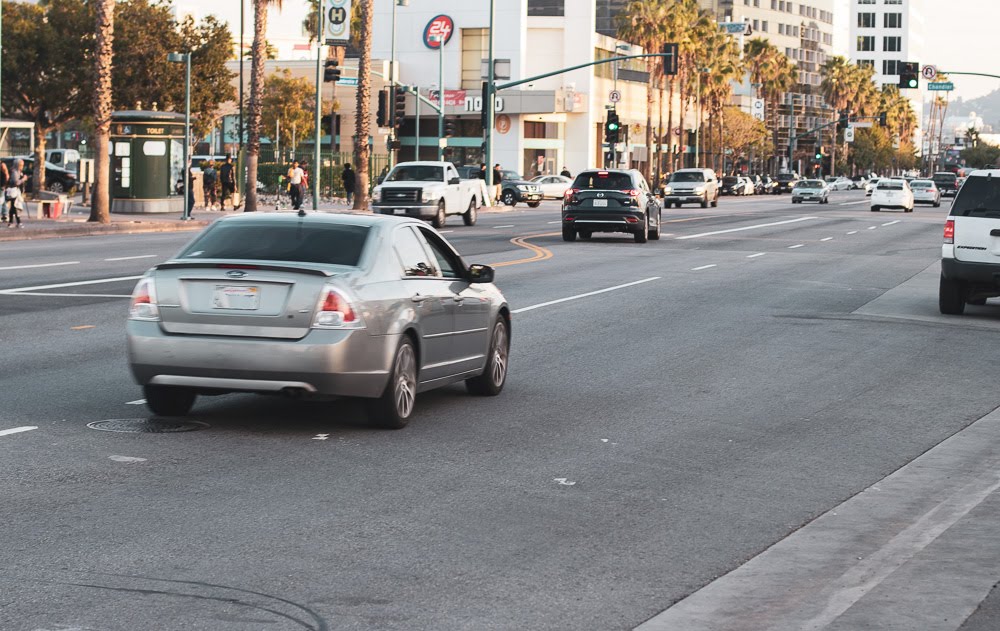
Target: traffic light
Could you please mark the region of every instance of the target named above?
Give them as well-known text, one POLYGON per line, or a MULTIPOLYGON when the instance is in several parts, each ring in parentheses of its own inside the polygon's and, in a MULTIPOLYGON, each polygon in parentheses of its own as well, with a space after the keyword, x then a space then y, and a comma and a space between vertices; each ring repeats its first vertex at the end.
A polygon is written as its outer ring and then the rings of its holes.
POLYGON ((406 98, 406 89, 402 86, 396 86, 393 98, 392 126, 399 129, 402 125, 405 114, 406 98))
POLYGON ((848 128, 849 127, 850 117, 849 112, 845 111, 840 113, 837 124, 837 130, 838 132, 848 128))
POLYGON ((609 110, 607 120, 605 124, 605 142, 612 145, 617 144, 619 141, 621 128, 620 120, 616 110, 609 110))
POLYGON ((482 101, 483 103, 481 113, 481 124, 485 134, 489 128, 489 115, 486 97, 488 89, 488 82, 484 81, 482 84, 482 92, 483 97, 482 101))
POLYGON ((388 107, 389 97, 389 92, 386 88, 378 92, 377 127, 388 127, 389 125, 388 107))
POLYGON ((324 82, 331 82, 335 83, 341 78, 341 71, 339 67, 339 61, 333 59, 324 61, 324 82))
POLYGON ((900 71, 898 87, 902 89, 917 89, 919 86, 919 77, 920 75, 919 64, 914 62, 902 62, 900 65, 900 71))
POLYGON ((825 155, 824 155, 822 146, 820 146, 816 148, 815 156, 815 160, 817 161, 821 161, 824 159, 825 155))
POLYGON ((878 121, 880 126, 885 127, 887 126, 887 113, 885 112, 881 112, 878 116, 878 121))
POLYGON ((452 137, 456 135, 456 125, 455 121, 447 120, 444 125, 444 137, 448 138, 452 137))

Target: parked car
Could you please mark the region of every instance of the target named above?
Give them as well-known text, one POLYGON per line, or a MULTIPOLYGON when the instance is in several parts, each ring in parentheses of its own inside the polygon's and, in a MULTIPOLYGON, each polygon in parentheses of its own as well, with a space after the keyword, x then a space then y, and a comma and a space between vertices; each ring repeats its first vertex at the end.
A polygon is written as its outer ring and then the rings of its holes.
POLYGON ((777 185, 776 181, 767 174, 755 176, 757 178, 756 189, 756 194, 763 195, 773 194, 777 185))
POLYGON ((562 236, 564 241, 574 242, 578 235, 585 240, 590 238, 594 232, 621 232, 633 234, 636 243, 646 243, 647 239, 658 240, 660 236, 661 207, 641 173, 635 170, 590 170, 579 173, 565 194, 561 212, 562 236))
POLYGON ((80 154, 77 150, 67 149, 49 149, 45 151, 45 159, 47 164, 51 163, 78 176, 79 176, 79 163, 81 158, 80 154))
POLYGON ((867 183, 868 179, 865 175, 855 175, 851 177, 852 189, 857 190, 863 189, 867 183))
POLYGON ((525 180, 521 175, 514 171, 508 170, 501 170, 502 175, 500 201, 508 206, 514 206, 518 203, 525 203, 532 208, 536 208, 540 205, 542 198, 542 193, 538 185, 525 180))
MULTIPOLYGON (((45 167, 45 189, 51 192, 73 194, 78 186, 77 172, 69 171, 47 161, 45 167)), ((14 160, 19 159, 24 160, 23 172, 27 179, 24 185, 24 192, 28 193, 33 192, 33 185, 34 157, 22 157, 3 158, 2 162, 7 166, 8 172, 12 169, 14 160)))
POLYGON ((716 208, 720 194, 720 189, 718 181, 713 170, 702 168, 687 168, 678 170, 671 174, 667 184, 663 189, 665 207, 669 208, 671 204, 679 208, 683 203, 700 203, 702 208, 706 208, 710 205, 716 208))
POLYGON ((932 179, 915 179, 909 183, 913 194, 915 203, 926 203, 931 204, 935 207, 940 207, 941 192, 936 186, 932 179))
POLYGON ((739 176, 726 176, 720 179, 720 195, 744 195, 746 183, 739 176))
POLYGON ((940 191, 942 196, 956 196, 959 188, 956 174, 951 172, 935 172, 931 178, 940 191))
POLYGON ((845 177, 826 176, 825 180, 830 190, 833 191, 849 190, 852 188, 853 184, 851 180, 845 177))
POLYGON ((408 216, 432 221, 434 227, 439 228, 445 226, 448 215, 461 215, 466 226, 476 224, 480 194, 480 183, 470 180, 462 180, 453 164, 449 162, 404 162, 396 165, 387 175, 383 182, 374 188, 372 193, 373 209, 376 213, 408 216))
POLYGON ((872 178, 866 182, 865 187, 866 196, 870 197, 875 189, 877 185, 881 178, 872 178))
POLYGON ((477 166, 468 165, 464 166, 455 167, 461 179, 466 180, 480 179, 480 168, 477 166))
POLYGON ((786 192, 791 192, 795 185, 800 179, 798 175, 792 172, 784 172, 778 174, 775 179, 776 185, 774 192, 776 194, 780 194, 786 192))
POLYGON ((506 383, 510 337, 510 312, 505 298, 493 283, 494 271, 485 265, 467 265, 442 236, 418 220, 371 215, 254 213, 223 218, 207 228, 174 258, 149 270, 138 283, 132 296, 126 331, 128 364, 154 414, 178 417, 189 412, 199 394, 246 392, 302 397, 347 396, 365 398, 372 422, 387 428, 403 428, 411 418, 417 393, 463 381, 471 395, 498 395, 506 383))
POLYGON ((828 183, 822 180, 816 179, 810 179, 808 180, 801 180, 796 183, 792 190, 792 204, 801 203, 804 201, 815 201, 822 204, 829 204, 828 198, 830 189, 828 183))
POLYGON ((889 179, 884 178, 879 181, 872 194, 870 202, 870 211, 875 212, 888 208, 896 208, 901 209, 905 212, 912 212, 914 207, 914 197, 909 185, 904 179, 893 178, 889 179))
POLYGON ((538 187, 542 194, 543 198, 552 199, 559 199, 563 198, 567 189, 571 188, 574 179, 559 175, 543 175, 534 177, 530 182, 538 187))

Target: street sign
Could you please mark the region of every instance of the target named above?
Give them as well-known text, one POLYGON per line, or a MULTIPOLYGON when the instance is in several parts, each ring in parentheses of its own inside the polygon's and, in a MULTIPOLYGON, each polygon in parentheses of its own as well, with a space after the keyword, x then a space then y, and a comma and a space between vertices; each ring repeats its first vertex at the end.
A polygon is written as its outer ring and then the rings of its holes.
POLYGON ((424 45, 433 50, 437 50, 440 46, 448 44, 455 30, 453 19, 447 15, 441 14, 434 17, 429 21, 424 30, 423 37, 424 45))
POLYGON ((844 130, 844 141, 848 143, 853 143, 855 139, 855 131, 852 127, 844 130))
POLYGON ((850 129, 863 128, 873 128, 873 122, 869 121, 861 121, 859 122, 849 122, 848 124, 850 129))
POLYGON ((764 99, 753 99, 752 108, 752 116, 756 119, 761 121, 765 121, 765 103, 764 99))
POLYGON ((937 74, 937 70, 935 66, 931 65, 926 65, 922 68, 921 73, 923 77, 926 81, 933 81, 937 74))
POLYGON ((721 29, 730 34, 741 34, 748 35, 752 34, 752 30, 750 27, 749 23, 741 21, 742 22, 720 22, 719 25, 721 29))
POLYGON ((613 103, 617 103, 621 101, 622 95, 619 90, 612 90, 609 94, 609 102, 613 103))
POLYGON ((341 77, 336 84, 340 86, 355 87, 358 85, 358 77, 341 77))
POLYGON ((350 40, 351 35, 350 30, 350 19, 352 11, 352 0, 324 0, 323 5, 324 9, 325 21, 324 33, 327 44, 335 44, 344 42, 350 40))
POLYGON ((954 82, 938 82, 936 83, 928 83, 927 86, 928 90, 933 91, 952 91, 954 88, 954 82))

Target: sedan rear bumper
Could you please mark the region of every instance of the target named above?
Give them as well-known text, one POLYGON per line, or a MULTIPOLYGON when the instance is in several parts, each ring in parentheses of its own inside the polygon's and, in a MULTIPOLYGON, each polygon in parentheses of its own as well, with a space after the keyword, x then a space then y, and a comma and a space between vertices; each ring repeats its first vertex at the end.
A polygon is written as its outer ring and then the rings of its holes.
POLYGON ((215 336, 175 335, 164 333, 157 322, 129 321, 127 325, 127 352, 133 376, 140 385, 153 384, 191 387, 199 390, 219 392, 279 392, 289 389, 311 394, 337 396, 377 397, 383 392, 388 379, 393 353, 400 336, 371 336, 364 330, 313 330, 300 340, 285 340, 215 336))

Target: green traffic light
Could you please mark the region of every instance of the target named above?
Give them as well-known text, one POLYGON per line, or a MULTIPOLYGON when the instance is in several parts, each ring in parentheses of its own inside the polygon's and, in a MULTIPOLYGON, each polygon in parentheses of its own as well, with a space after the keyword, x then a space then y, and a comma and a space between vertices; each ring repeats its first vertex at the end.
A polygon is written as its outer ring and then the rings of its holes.
POLYGON ((619 129, 619 125, 616 123, 608 123, 607 128, 611 131, 616 131, 619 129))
POLYGON ((911 78, 908 82, 909 88, 916 88, 918 87, 918 83, 917 79, 911 78))

